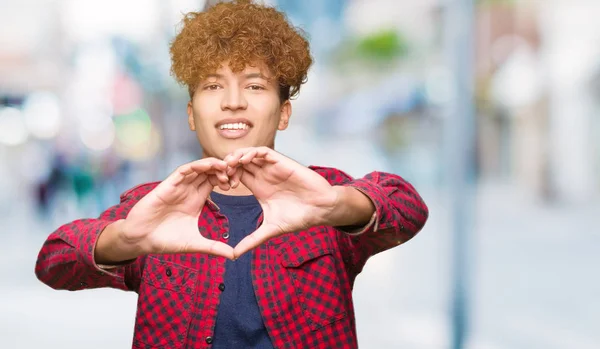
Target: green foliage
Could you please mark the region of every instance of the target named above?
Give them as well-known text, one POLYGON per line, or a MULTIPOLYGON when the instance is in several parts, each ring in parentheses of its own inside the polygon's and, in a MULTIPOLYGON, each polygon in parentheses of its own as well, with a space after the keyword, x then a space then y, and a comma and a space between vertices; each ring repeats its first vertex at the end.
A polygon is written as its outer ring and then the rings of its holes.
POLYGON ((356 47, 356 52, 359 57, 367 59, 380 60, 386 61, 402 57, 408 53, 408 45, 407 40, 400 35, 395 29, 387 29, 372 34, 358 40, 356 47))

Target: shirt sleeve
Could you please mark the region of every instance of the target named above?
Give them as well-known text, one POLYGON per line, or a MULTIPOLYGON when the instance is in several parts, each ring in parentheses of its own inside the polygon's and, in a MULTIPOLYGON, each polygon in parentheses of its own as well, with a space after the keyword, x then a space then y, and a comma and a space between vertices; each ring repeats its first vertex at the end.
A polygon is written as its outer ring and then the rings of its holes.
POLYGON ((352 265, 348 266, 357 273, 361 271, 368 258, 376 254, 404 243, 411 239, 424 227, 429 215, 428 208, 421 197, 413 186, 398 175, 380 172, 372 172, 362 178, 352 180, 344 184, 360 191, 371 199, 375 207, 375 211, 369 223, 361 229, 348 232, 341 232, 338 237, 346 261, 352 265))
POLYGON ((339 170, 328 168, 313 167, 330 181, 331 185, 342 185, 352 187, 362 192, 373 202, 375 209, 370 221, 363 227, 339 227, 337 237, 341 252, 348 269, 357 274, 361 271, 368 258, 376 254, 402 244, 415 236, 424 226, 429 214, 427 206, 414 187, 400 176, 393 174, 381 172, 372 172, 361 178, 355 179, 339 170))
POLYGON ((144 256, 117 266, 98 266, 94 259, 94 251, 98 237, 107 226, 113 222, 125 218, 130 210, 148 190, 143 190, 144 188, 137 187, 121 195, 120 203, 107 209, 96 219, 79 219, 61 226, 48 237, 39 252, 35 268, 35 272, 38 279, 53 289, 68 290, 72 291, 86 289, 107 287, 125 290, 138 291, 145 258, 144 256))

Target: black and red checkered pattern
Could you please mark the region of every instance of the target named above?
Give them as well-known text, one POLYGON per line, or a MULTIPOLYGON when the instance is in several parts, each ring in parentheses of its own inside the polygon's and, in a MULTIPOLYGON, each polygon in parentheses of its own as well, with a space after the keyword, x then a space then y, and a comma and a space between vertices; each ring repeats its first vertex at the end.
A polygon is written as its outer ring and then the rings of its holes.
MULTIPOLYGON (((250 252, 253 256, 252 275, 254 289, 265 324, 275 348, 312 349, 356 348, 357 344, 352 293, 353 283, 370 256, 406 242, 421 230, 428 217, 428 208, 412 185, 396 175, 374 171, 362 178, 354 179, 338 169, 312 166, 313 170, 325 177, 333 185, 352 186, 367 195, 375 203, 376 211, 370 223, 360 231, 347 232, 331 227, 322 226, 277 237, 250 252)), ((210 348, 225 268, 225 258, 198 254, 164 255, 148 255, 117 267, 99 267, 94 260, 94 249, 98 236, 107 225, 116 220, 126 218, 129 211, 141 198, 155 188, 158 183, 148 183, 133 188, 121 195, 121 202, 102 213, 98 219, 82 219, 63 225, 49 236, 39 253, 35 272, 40 280, 54 289, 75 290, 108 287, 137 292, 139 296, 132 348, 210 348)), ((199 221, 199 233, 217 241, 228 228, 228 222, 210 200, 204 208, 199 221)))

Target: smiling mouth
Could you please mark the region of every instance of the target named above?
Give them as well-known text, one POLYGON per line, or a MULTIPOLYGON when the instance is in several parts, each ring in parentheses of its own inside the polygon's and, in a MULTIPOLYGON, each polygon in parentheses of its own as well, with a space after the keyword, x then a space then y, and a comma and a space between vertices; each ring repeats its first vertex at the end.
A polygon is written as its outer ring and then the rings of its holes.
POLYGON ((242 122, 238 122, 236 123, 231 123, 221 124, 219 127, 220 130, 242 130, 249 129, 250 127, 250 125, 246 123, 242 122))
POLYGON ((241 138, 248 134, 253 125, 247 120, 241 120, 224 120, 218 124, 216 126, 218 133, 224 138, 230 139, 234 139, 241 138))

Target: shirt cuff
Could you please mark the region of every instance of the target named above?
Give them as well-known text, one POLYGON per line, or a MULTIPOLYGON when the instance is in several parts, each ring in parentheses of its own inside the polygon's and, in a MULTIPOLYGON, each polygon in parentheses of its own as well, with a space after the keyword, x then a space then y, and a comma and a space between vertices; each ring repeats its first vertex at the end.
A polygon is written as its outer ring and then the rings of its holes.
POLYGON ((379 222, 382 215, 382 204, 386 197, 375 184, 363 179, 357 179, 346 185, 348 186, 357 189, 368 197, 375 207, 375 211, 366 225, 362 226, 338 227, 338 229, 349 235, 356 236, 377 231, 379 226, 379 222))
POLYGON ((115 277, 121 278, 123 276, 108 271, 133 262, 135 259, 114 265, 109 265, 97 264, 94 257, 95 255, 95 249, 98 239, 98 238, 105 228, 114 222, 110 221, 99 220, 91 223, 88 222, 87 226, 88 234, 79 234, 80 239, 79 248, 79 254, 80 262, 89 266, 96 270, 100 274, 106 274, 115 277))

